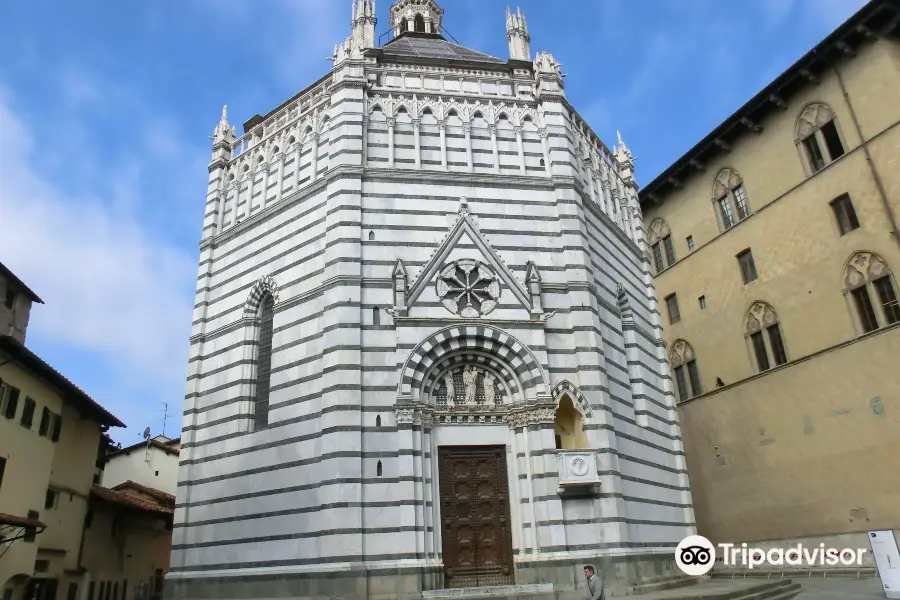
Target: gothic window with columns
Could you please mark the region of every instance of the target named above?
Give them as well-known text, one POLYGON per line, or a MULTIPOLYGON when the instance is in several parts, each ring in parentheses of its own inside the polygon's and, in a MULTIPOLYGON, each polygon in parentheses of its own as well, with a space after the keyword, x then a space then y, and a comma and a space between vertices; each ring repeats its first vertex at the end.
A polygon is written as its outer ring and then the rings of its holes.
POLYGON ((414 20, 414 32, 426 33, 426 26, 424 17, 420 14, 416 13, 414 20))
POLYGON ((674 342, 669 354, 669 359, 675 379, 679 402, 685 401, 702 393, 702 387, 694 351, 691 345, 682 338, 674 342))
POLYGON ((788 362, 780 321, 776 312, 770 305, 764 302, 753 302, 746 316, 745 337, 749 346, 749 351, 753 357, 757 372, 764 372, 788 362))
POLYGON ((813 175, 846 153, 846 147, 834 113, 826 104, 817 102, 808 105, 801 111, 796 124, 796 135, 795 142, 801 155, 805 172, 809 176, 813 175))
POLYGON ((665 220, 658 218, 651 223, 648 233, 648 245, 650 246, 653 265, 654 269, 657 274, 676 263, 676 256, 669 226, 665 220))
POLYGON ((269 401, 272 358, 273 329, 274 313, 274 298, 267 292, 261 302, 259 334, 256 365, 257 369, 253 416, 255 429, 265 428, 269 422, 269 401))
POLYGON ((859 334, 865 334, 875 330, 884 325, 889 325, 900 322, 900 305, 898 301, 897 285, 894 277, 886 262, 880 256, 870 252, 857 252, 850 259, 846 265, 844 273, 844 294, 851 306, 855 326, 859 334))
POLYGON ((751 214, 747 192, 742 177, 735 169, 727 167, 720 170, 715 179, 713 186, 713 201, 721 231, 728 230, 751 214))

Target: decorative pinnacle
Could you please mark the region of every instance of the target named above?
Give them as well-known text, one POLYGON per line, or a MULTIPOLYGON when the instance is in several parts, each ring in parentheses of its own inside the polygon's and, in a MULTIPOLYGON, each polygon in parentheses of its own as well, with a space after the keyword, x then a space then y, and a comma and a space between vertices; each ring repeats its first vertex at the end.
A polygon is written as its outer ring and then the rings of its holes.
POLYGON ((466 197, 461 197, 459 203, 458 215, 463 215, 468 214, 469 210, 468 202, 466 197))

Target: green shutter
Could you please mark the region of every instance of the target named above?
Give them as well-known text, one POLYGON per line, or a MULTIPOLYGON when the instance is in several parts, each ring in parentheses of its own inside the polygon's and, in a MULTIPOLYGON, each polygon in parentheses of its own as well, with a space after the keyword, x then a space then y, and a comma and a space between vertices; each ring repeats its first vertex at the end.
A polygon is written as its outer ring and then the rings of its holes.
POLYGON ((10 419, 14 419, 16 415, 17 411, 18 399, 20 394, 20 390, 14 387, 10 387, 9 396, 5 414, 6 418, 10 419))
POLYGON ((62 415, 55 415, 53 422, 52 436, 51 438, 53 442, 57 442, 60 438, 62 423, 62 415))

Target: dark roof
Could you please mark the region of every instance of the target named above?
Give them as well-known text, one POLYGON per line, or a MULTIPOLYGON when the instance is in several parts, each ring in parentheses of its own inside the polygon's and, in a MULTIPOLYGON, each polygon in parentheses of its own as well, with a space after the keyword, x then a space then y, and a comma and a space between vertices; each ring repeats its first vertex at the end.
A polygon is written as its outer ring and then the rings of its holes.
MULTIPOLYGON (((417 32, 404 32, 381 47, 365 49, 368 56, 386 55, 391 58, 411 60, 418 62, 437 59, 503 66, 515 61, 507 61, 449 42, 440 35, 417 32)), ((330 79, 333 74, 330 70, 317 80, 278 106, 264 115, 254 115, 243 124, 244 134, 285 108, 313 88, 330 79)))
POLYGON ((396 57, 432 60, 449 60, 487 63, 495 65, 505 65, 507 61, 449 42, 440 35, 409 32, 405 32, 380 48, 384 56, 392 58, 396 57))
POLYGON ((175 510, 126 493, 103 487, 98 485, 94 485, 91 490, 91 495, 95 498, 121 506, 142 511, 157 513, 165 515, 172 515, 175 510))
POLYGON ((36 519, 11 515, 10 514, 0 513, 0 526, 22 527, 23 528, 28 527, 41 528, 46 526, 42 522, 36 519))
POLYGON ((642 188, 639 195, 641 205, 646 206, 660 200, 674 188, 679 187, 684 180, 716 155, 726 150, 732 141, 751 132, 762 130, 762 122, 767 115, 784 108, 788 98, 815 82, 820 74, 847 55, 852 53, 867 41, 879 35, 888 36, 897 36, 900 29, 900 0, 872 0, 761 91, 652 181, 642 188))
MULTIPOLYGON (((98 465, 102 464, 114 457, 129 454, 133 451, 147 447, 148 443, 146 440, 127 447, 121 448, 102 456, 98 457, 98 465)), ((149 439, 149 445, 162 451, 170 455, 180 455, 179 450, 172 447, 174 440, 163 442, 153 439, 149 439)))
POLYGON ((0 273, 7 279, 13 282, 13 284, 28 295, 33 302, 44 304, 43 300, 9 269, 0 261, 0 273))
POLYGON ((15 339, 7 335, 0 335, 0 352, 7 355, 9 359, 23 366, 33 374, 59 389, 65 401, 69 403, 84 416, 94 420, 104 426, 125 427, 124 423, 114 416, 68 379, 15 339))
POLYGON ((149 495, 166 504, 171 504, 175 502, 175 496, 166 492, 153 488, 142 485, 130 480, 128 480, 111 488, 114 491, 121 492, 125 489, 129 488, 149 495))

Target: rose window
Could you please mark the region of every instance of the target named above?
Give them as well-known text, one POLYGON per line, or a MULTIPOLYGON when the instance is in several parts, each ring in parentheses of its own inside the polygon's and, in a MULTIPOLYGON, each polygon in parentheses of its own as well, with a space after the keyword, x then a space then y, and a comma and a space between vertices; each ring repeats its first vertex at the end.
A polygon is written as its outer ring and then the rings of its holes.
POLYGON ((436 287, 437 294, 443 304, 450 312, 465 317, 477 317, 486 315, 496 307, 500 294, 500 284, 496 275, 482 263, 472 260, 459 260, 444 267, 438 277, 436 287))

